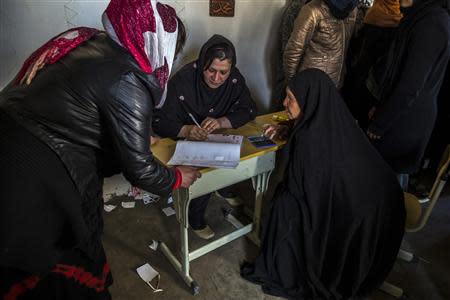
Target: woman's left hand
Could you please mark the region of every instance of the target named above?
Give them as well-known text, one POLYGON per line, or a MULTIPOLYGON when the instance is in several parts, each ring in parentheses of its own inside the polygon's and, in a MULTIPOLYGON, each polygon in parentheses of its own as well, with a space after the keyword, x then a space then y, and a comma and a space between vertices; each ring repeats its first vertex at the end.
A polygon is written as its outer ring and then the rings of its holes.
POLYGON ((201 127, 207 131, 209 133, 221 128, 221 125, 219 120, 214 118, 208 117, 206 119, 205 118, 201 124, 201 127))
POLYGON ((160 137, 152 136, 150 136, 150 144, 153 145, 157 143, 160 139, 160 137))
POLYGON ((381 139, 381 136, 377 135, 373 133, 368 130, 367 131, 367 135, 370 139, 374 140, 378 140, 381 139))

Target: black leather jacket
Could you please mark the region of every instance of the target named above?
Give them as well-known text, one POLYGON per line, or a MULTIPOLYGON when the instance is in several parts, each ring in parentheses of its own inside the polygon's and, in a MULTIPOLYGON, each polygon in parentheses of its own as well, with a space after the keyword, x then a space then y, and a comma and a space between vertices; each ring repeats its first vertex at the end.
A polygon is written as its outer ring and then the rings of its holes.
POLYGON ((155 99, 159 99, 162 92, 155 78, 141 71, 131 55, 104 33, 100 33, 71 52, 55 64, 47 66, 38 73, 30 85, 18 85, 11 83, 0 94, 0 108, 54 150, 64 163, 74 182, 84 199, 101 199, 103 178, 121 172, 131 184, 156 194, 165 195, 169 194, 175 181, 175 172, 156 161, 150 151, 150 138, 152 118, 152 110, 155 104, 155 99))

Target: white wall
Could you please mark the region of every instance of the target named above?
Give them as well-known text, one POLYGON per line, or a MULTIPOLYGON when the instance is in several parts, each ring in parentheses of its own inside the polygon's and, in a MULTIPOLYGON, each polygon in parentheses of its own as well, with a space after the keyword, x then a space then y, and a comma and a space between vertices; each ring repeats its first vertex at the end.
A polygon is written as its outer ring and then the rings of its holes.
MULTIPOLYGON (((235 17, 227 18, 209 17, 209 0, 164 0, 162 1, 175 7, 179 15, 185 23, 188 34, 187 42, 183 53, 175 66, 175 69, 195 58, 202 44, 212 35, 216 33, 224 35, 234 43, 237 50, 238 67, 246 78, 249 87, 262 112, 266 112, 272 108, 271 97, 273 70, 273 51, 277 37, 279 19, 286 0, 236 0, 235 17)), ((52 37, 69 28, 77 26, 88 26, 101 28, 100 16, 107 5, 109 1, 93 0, 0 0, 0 89, 4 87, 15 75, 28 55, 52 37)))

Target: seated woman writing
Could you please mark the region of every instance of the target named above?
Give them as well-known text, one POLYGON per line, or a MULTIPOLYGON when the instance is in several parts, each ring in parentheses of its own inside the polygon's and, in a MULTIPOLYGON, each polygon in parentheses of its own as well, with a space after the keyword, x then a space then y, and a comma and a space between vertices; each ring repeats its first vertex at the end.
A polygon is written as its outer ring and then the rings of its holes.
MULTIPOLYGON (((153 122, 153 128, 156 134, 162 137, 183 138, 194 140, 205 140, 208 134, 222 128, 237 128, 254 119, 257 113, 257 109, 243 77, 236 66, 236 53, 233 44, 223 36, 214 35, 202 46, 198 59, 186 65, 169 80, 167 99, 163 107, 155 112, 155 118, 153 122)), ((209 194, 192 200, 189 210, 189 224, 197 235, 206 239, 213 237, 214 233, 206 223, 204 216, 210 197, 209 194)), ((234 198, 228 190, 220 190, 222 196, 232 204, 237 204, 234 198)))
MULTIPOLYGON (((358 127, 330 78, 323 72, 317 69, 308 69, 297 74, 288 85, 286 98, 283 103, 293 124, 287 146, 289 156, 284 179, 278 186, 271 204, 260 253, 253 264, 245 264, 241 269, 243 277, 261 285, 265 293, 292 299, 345 299, 367 295, 380 286, 390 271, 395 261, 404 232, 405 210, 402 191, 394 173, 368 141, 365 135, 358 127)), ((281 126, 271 126, 265 131, 269 135, 279 135, 281 126)))

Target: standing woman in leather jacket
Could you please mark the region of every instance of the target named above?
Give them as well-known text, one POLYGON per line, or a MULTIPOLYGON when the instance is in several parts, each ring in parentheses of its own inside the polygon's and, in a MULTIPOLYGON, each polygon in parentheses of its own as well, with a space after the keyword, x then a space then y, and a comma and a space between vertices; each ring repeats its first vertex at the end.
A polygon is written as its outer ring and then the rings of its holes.
POLYGON ((345 71, 345 58, 349 42, 354 30, 357 12, 357 0, 312 0, 302 7, 295 21, 292 32, 283 54, 283 65, 286 82, 290 81, 296 73, 309 68, 316 68, 325 72, 332 80, 338 89, 342 87, 345 71))
POLYGON ((185 38, 184 28, 173 8, 153 0, 130 1, 126 0, 112 0, 103 15, 104 32, 84 27, 69 30, 51 40, 32 54, 16 77, 0 94, 0 232, 0 297, 4 299, 110 299, 107 287, 113 282, 101 242, 103 201, 102 196, 103 178, 121 172, 134 185, 157 194, 166 195, 179 186, 188 187, 200 174, 195 169, 186 167, 167 168, 156 161, 150 151, 152 108, 164 102, 166 85, 176 51, 181 49, 185 38))

